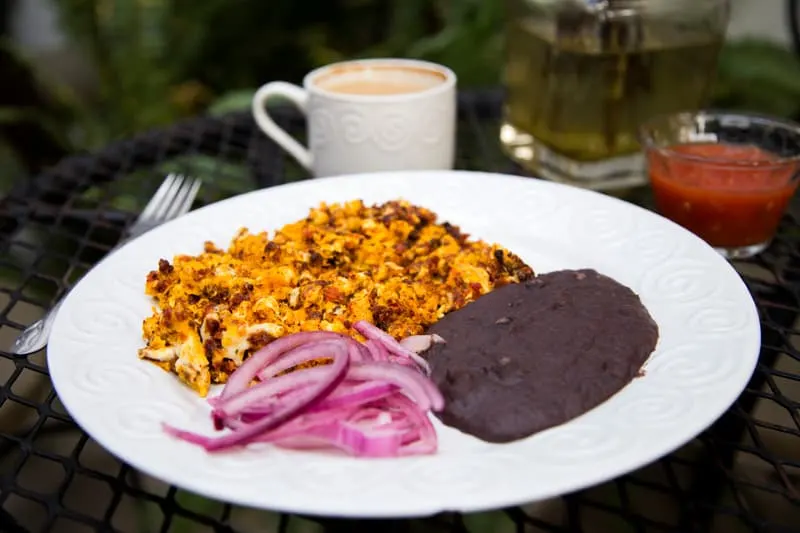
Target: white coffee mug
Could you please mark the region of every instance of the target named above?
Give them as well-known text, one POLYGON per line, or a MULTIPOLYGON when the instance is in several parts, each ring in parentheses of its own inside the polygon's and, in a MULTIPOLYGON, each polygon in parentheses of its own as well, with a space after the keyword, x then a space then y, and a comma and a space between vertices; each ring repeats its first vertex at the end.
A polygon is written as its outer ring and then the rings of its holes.
POLYGON ((302 88, 286 82, 270 82, 259 88, 253 99, 252 110, 255 121, 263 131, 316 177, 365 172, 411 169, 452 169, 454 161, 456 106, 456 76, 449 68, 430 62, 400 59, 370 59, 337 63, 314 70, 305 76, 302 88), (307 116, 308 147, 303 146, 275 123, 266 108, 269 101, 278 98, 289 99, 307 116))

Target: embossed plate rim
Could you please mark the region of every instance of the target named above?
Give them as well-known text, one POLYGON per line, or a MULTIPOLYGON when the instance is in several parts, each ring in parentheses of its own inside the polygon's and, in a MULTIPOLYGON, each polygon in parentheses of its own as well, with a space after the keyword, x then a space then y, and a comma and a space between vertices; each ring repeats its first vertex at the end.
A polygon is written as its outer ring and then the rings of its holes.
POLYGON ((760 343, 760 329, 755 304, 740 277, 729 264, 701 240, 671 222, 642 208, 593 192, 524 177, 461 171, 411 171, 324 178, 255 191, 207 206, 163 226, 130 243, 99 263, 71 292, 56 320, 47 356, 51 377, 61 400, 71 415, 100 445, 138 469, 195 493, 248 506, 316 515, 362 517, 424 516, 444 511, 480 511, 546 499, 608 480, 648 463, 684 444, 717 419, 741 393, 756 365, 760 343), (169 420, 177 425, 209 432, 205 404, 163 371, 136 358, 135 351, 141 344, 140 324, 150 305, 143 293, 144 277, 161 256, 199 251, 205 238, 227 243, 239 225, 269 230, 300 217, 319 200, 336 201, 361 197, 370 202, 402 197, 427 207, 480 238, 511 242, 536 271, 591 266, 636 289, 660 326, 662 337, 652 360, 671 353, 669 365, 660 360, 654 369, 599 407, 562 426, 508 445, 490 445, 438 425, 443 448, 436 456, 372 461, 277 450, 234 452, 211 456, 188 444, 173 440, 159 431, 160 408, 186 414, 184 420, 169 420), (671 271, 669 263, 689 265, 684 276, 666 276, 663 284, 650 272, 671 271), (697 371, 704 368, 719 369, 711 382, 697 371), (635 251, 644 240, 650 245, 644 254, 614 255, 635 251), (693 387, 674 387, 689 374, 693 387), (636 417, 647 417, 647 431, 641 431, 636 417), (681 406, 669 405, 678 390, 682 396, 681 406), (682 298, 667 298, 669 290, 679 290, 682 298), (84 390, 84 378, 91 378, 92 390, 84 390))

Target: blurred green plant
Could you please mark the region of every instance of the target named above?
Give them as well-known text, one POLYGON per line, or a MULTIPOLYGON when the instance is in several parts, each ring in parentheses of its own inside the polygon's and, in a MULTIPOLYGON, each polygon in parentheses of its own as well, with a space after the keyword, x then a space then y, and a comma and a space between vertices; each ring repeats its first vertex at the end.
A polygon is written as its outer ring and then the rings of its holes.
POLYGON ((86 94, 76 94, 55 79, 40 79, 35 68, 8 46, 5 55, 14 72, 24 72, 31 81, 22 94, 41 92, 47 104, 0 106, 0 125, 12 130, 31 123, 37 130, 34 140, 6 144, 4 161, 21 160, 28 173, 35 173, 67 153, 97 149, 113 140, 205 111, 220 113, 248 108, 253 88, 270 79, 297 81, 309 70, 326 63, 352 57, 397 56, 427 59, 447 64, 457 72, 462 86, 493 85, 500 79, 503 3, 478 0, 307 0, 301 3, 293 0, 239 0, 234 7, 226 0, 56 0, 60 21, 72 44, 86 56, 96 78, 96 89, 86 94), (53 146, 46 157, 42 146, 53 146))
MULTIPOLYGON (((298 82, 308 70, 325 63, 353 57, 394 56, 426 59, 447 64, 457 73, 461 87, 497 85, 501 80, 504 3, 481 0, 274 0, 240 0, 233 6, 226 0, 56 0, 61 22, 71 39, 89 59, 97 75, 97 91, 78 97, 50 80, 46 91, 53 95, 59 109, 36 117, 27 109, 0 108, 0 124, 32 119, 66 151, 93 150, 114 139, 205 111, 217 113, 247 109, 255 87, 272 78, 298 82)), ((800 118, 800 63, 794 53, 776 45, 755 41, 728 43, 720 59, 715 105, 800 118)))
MULTIPOLYGON (((296 81, 311 68, 344 58, 388 55, 424 58, 448 64, 455 69, 464 85, 493 84, 498 80, 502 30, 502 3, 473 0, 308 0, 301 3, 291 0, 241 0, 233 8, 228 0, 61 0, 57 3, 64 28, 91 60, 99 80, 98 93, 81 107, 80 148, 92 148, 119 137, 202 111, 220 94, 254 87, 269 79, 280 78, 296 81)), ((242 105, 250 92, 239 92, 237 103, 242 105)))
MULTIPOLYGON (((7 43, 0 42, 0 74, 20 85, 18 101, 0 104, 0 132, 6 132, 0 153, 3 162, 34 174, 66 153, 96 149, 115 139, 199 113, 221 114, 248 109, 255 86, 275 78, 298 82, 308 70, 325 63, 353 57, 397 56, 425 59, 447 64, 458 74, 460 87, 489 86, 501 83, 504 4, 482 0, 272 0, 239 0, 234 7, 226 0, 55 0, 63 28, 88 59, 96 74, 96 90, 79 96, 53 80, 43 81, 36 69, 7 43), (32 141, 17 132, 34 130, 32 141)), ((767 42, 748 40, 726 44, 720 58, 714 102, 715 107, 749 110, 800 119, 800 61, 794 52, 767 42)), ((203 172, 215 163, 200 155, 164 163, 162 170, 223 176, 225 192, 236 193, 249 187, 248 170, 242 165, 231 164, 224 174, 203 172)), ((111 202, 117 208, 136 210, 146 199, 147 191, 137 190, 135 175, 129 187, 120 184, 118 197, 111 202)))
POLYGON ((62 93, 57 90, 46 90, 38 72, 6 37, 0 36, 0 79, 5 80, 0 89, 0 164, 3 171, 0 175, 0 195, 8 188, 14 178, 32 172, 37 172, 46 166, 54 163, 69 152, 68 130, 75 117, 73 109, 62 101, 62 93))
POLYGON ((715 105, 720 108, 746 110, 796 119, 800 119, 800 62, 796 53, 773 43, 751 39, 728 43, 723 49, 718 64, 718 74, 714 97, 715 105))

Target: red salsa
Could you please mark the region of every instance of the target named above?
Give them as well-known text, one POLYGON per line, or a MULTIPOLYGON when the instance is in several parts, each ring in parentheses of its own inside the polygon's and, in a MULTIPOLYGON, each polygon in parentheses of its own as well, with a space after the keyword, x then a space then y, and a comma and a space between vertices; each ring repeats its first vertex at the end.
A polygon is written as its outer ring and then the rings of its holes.
POLYGON ((798 168, 795 161, 781 161, 778 157, 755 146, 711 143, 692 143, 670 146, 667 150, 650 149, 647 154, 649 171, 657 207, 660 213, 691 231, 713 246, 731 248, 763 243, 771 239, 798 184, 794 178, 798 168))

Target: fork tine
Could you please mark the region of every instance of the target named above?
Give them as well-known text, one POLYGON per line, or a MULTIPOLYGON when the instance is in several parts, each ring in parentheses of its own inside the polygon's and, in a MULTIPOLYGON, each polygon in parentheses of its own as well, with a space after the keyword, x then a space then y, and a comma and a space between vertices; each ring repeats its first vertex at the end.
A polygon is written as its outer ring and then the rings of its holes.
POLYGON ((175 199, 179 197, 186 181, 186 177, 182 174, 178 174, 175 179, 175 183, 169 190, 164 198, 164 200, 156 211, 156 219, 153 221, 160 224, 169 220, 169 213, 175 203, 175 199))
POLYGON ((170 219, 174 218, 173 212, 176 206, 182 199, 187 186, 187 179, 181 179, 177 186, 169 192, 171 192, 170 197, 166 200, 159 211, 159 217, 157 221, 159 224, 170 219))
POLYGON ((178 196, 179 196, 186 180, 185 176, 181 175, 177 175, 172 186, 165 195, 162 201, 158 206, 151 222, 159 224, 169 220, 169 216, 168 215, 178 196))
POLYGON ((177 181, 179 181, 181 177, 171 173, 164 180, 154 195, 147 204, 139 216, 136 222, 153 219, 161 207, 164 201, 172 196, 171 192, 177 181))
POLYGON ((199 187, 199 180, 192 178, 187 178, 183 181, 181 189, 177 191, 172 203, 165 216, 165 220, 170 220, 179 216, 187 212, 190 208, 199 187))
POLYGON ((200 187, 202 183, 200 179, 192 178, 192 184, 183 204, 181 205, 178 213, 176 216, 182 215, 190 211, 193 203, 199 191, 200 187))

